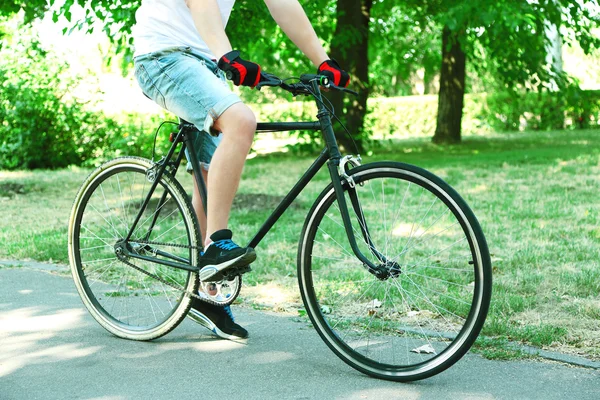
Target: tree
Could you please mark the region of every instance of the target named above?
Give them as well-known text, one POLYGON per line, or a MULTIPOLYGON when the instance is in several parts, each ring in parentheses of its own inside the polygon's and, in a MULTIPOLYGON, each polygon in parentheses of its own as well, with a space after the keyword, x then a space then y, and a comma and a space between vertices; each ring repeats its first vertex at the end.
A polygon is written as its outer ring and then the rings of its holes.
MULTIPOLYGON (((493 0, 470 1, 464 0, 316 0, 303 3, 321 38, 332 43, 331 54, 354 75, 360 98, 342 100, 340 95, 333 94, 332 99, 337 111, 348 109, 346 122, 351 132, 358 133, 359 143, 364 136, 364 117, 367 111, 366 100, 371 92, 395 95, 407 90, 405 83, 417 69, 423 70, 427 87, 438 69, 441 73, 437 128, 433 140, 438 143, 455 143, 460 141, 464 95, 469 85, 467 70, 485 71, 485 75, 495 75, 502 88, 512 90, 525 86, 542 87, 557 78, 546 63, 547 47, 545 29, 550 25, 560 26, 561 39, 567 43, 577 40, 586 52, 600 46, 600 40, 591 31, 600 24, 598 1, 546 0, 525 1, 493 0), (437 43, 438 52, 431 51, 431 43, 437 43), (378 78, 369 81, 369 75, 378 78)), ((262 1, 238 0, 228 28, 234 45, 275 64, 280 61, 288 76, 305 72, 313 68, 275 25, 265 23, 266 9, 262 1)), ((116 51, 130 55, 123 58, 126 64, 131 62, 131 28, 134 23, 134 13, 141 0, 95 1, 66 0, 57 13, 71 19, 70 11, 74 4, 85 4, 85 17, 80 21, 72 21, 73 27, 90 30, 93 22, 101 21, 104 30, 116 44, 116 51)), ((22 4, 33 16, 45 7, 46 0, 33 0, 22 4)), ((20 3, 13 0, 12 12, 20 3)), ((341 138, 344 147, 350 144, 341 138)))
MULTIPOLYGON (((344 110, 343 117, 345 124, 354 138, 359 152, 363 150, 364 145, 363 141, 364 121, 367 110, 367 101, 370 89, 368 72, 369 68, 368 56, 369 44, 369 30, 370 14, 373 2, 372 0, 338 0, 336 11, 336 27, 330 53, 331 57, 335 59, 351 74, 353 81, 353 88, 357 89, 358 94, 357 98, 350 98, 339 91, 331 94, 331 100, 335 110, 344 110)), ((341 145, 348 150, 352 149, 352 140, 341 134, 338 138, 341 145)))
POLYGON ((456 143, 460 142, 461 134, 461 126, 464 103, 466 68, 466 55, 458 42, 453 35, 449 27, 445 26, 443 30, 442 43, 442 63, 440 79, 440 89, 438 99, 438 113, 436 130, 432 140, 435 143, 456 143))
POLYGON ((419 9, 421 17, 416 20, 424 21, 430 18, 443 28, 442 39, 442 62, 437 126, 433 141, 437 143, 458 143, 461 138, 461 122, 464 99, 467 61, 484 68, 493 67, 498 79, 505 88, 513 90, 526 84, 542 86, 551 82, 557 75, 546 62, 547 37, 544 33, 548 25, 562 26, 561 34, 566 42, 577 40, 586 52, 600 47, 600 39, 594 36, 592 29, 600 25, 597 0, 585 2, 565 0, 543 0, 523 2, 485 0, 476 2, 464 0, 447 1, 441 0, 408 0, 403 3, 407 9, 419 9))

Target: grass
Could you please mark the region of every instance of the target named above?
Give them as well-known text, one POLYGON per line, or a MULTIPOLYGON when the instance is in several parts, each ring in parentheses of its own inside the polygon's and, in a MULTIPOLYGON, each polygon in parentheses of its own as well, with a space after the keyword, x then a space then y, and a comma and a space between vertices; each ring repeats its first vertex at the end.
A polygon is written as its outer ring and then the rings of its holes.
MULTIPOLYGON (((426 139, 390 141, 373 149, 373 155, 364 158, 364 162, 391 159, 418 165, 432 171, 450 183, 467 201, 478 217, 486 235, 492 256, 494 276, 494 292, 489 316, 483 331, 486 339, 477 342, 478 351, 491 358, 519 358, 521 354, 502 345, 514 341, 600 360, 600 201, 600 131, 534 132, 466 138, 461 145, 446 147, 435 146, 426 139)), ((0 172, 0 258, 50 261, 67 264, 66 237, 68 219, 72 201, 80 184, 90 171, 73 168, 59 171, 0 172)), ((318 194, 327 183, 327 173, 321 172, 258 247, 259 259, 253 266, 253 273, 245 276, 244 302, 295 312, 301 303, 296 283, 296 255, 298 239, 306 213, 318 194)), ((242 243, 250 239, 270 213, 279 198, 283 197, 313 160, 284 153, 252 158, 248 161, 231 221, 237 240, 242 243)), ((191 180, 182 176, 188 188, 191 180)))

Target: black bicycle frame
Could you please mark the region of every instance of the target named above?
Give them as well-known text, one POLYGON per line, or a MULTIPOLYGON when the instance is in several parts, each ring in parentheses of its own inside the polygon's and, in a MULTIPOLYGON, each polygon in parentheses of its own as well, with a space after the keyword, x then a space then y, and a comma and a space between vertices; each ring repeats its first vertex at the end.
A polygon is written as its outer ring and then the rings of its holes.
MULTIPOLYGON (((257 124, 257 131, 284 132, 282 131, 305 130, 321 131, 326 147, 267 219, 256 234, 246 246, 255 248, 293 202, 323 166, 327 164, 346 233, 351 247, 354 253, 370 271, 376 271, 380 269, 364 256, 358 247, 352 226, 343 187, 346 181, 341 179, 339 169, 341 157, 332 124, 331 116, 324 104, 318 83, 313 80, 312 87, 318 107, 317 121, 311 122, 285 122, 263 123, 257 124)), ((153 183, 140 211, 137 216, 125 241, 129 241, 142 214, 145 210, 153 193, 166 169, 171 168, 170 172, 174 176, 179 166, 186 148, 194 173, 194 178, 199 189, 204 209, 206 212, 207 196, 206 186, 201 171, 201 166, 195 151, 192 132, 196 129, 193 125, 181 120, 178 132, 166 157, 157 163, 157 168, 153 183), (170 162, 179 143, 183 143, 182 149, 174 162, 170 162)), ((188 270, 197 271, 197 267, 182 263, 186 261, 179 257, 162 252, 156 254, 169 258, 174 261, 163 260, 140 255, 130 252, 129 257, 147 260, 177 268, 188 270)), ((363 236, 367 242, 371 251, 380 261, 385 262, 370 240, 367 227, 361 212, 359 217, 362 221, 360 225, 363 236)), ((354 210, 361 210, 356 193, 351 193, 350 197, 354 210)), ((157 218, 156 214, 145 237, 149 237, 157 218)), ((166 192, 159 201, 158 210, 166 198, 166 192)))

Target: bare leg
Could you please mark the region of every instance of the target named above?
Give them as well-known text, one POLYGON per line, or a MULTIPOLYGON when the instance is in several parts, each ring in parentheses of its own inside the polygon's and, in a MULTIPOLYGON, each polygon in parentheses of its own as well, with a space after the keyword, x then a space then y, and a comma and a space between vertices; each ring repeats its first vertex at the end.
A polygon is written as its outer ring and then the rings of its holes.
MULTIPOLYGON (((192 199, 192 204, 200 226, 202 240, 206 240, 206 215, 205 213, 201 195, 200 195, 198 186, 194 177, 193 179, 194 185, 194 189, 192 199)), ((214 297, 217 293, 217 287, 210 283, 206 290, 202 284, 198 289, 200 292, 204 292, 214 297)), ((208 176, 208 172, 202 167, 202 176, 205 183, 207 182, 208 176)))
POLYGON ((252 111, 242 103, 236 103, 224 112, 215 123, 215 128, 224 134, 222 140, 212 158, 208 178, 208 188, 207 223, 205 241, 205 246, 210 243, 210 235, 219 230, 227 228, 230 211, 239 183, 246 158, 251 146, 256 128, 256 119, 252 111))
MULTIPOLYGON (((200 226, 201 235, 203 242, 207 238, 206 233, 206 217, 203 206, 202 201, 197 184, 195 178, 193 178, 194 185, 194 189, 192 199, 192 204, 200 226)), ((202 176, 205 183, 208 182, 208 172, 202 167, 202 176)))

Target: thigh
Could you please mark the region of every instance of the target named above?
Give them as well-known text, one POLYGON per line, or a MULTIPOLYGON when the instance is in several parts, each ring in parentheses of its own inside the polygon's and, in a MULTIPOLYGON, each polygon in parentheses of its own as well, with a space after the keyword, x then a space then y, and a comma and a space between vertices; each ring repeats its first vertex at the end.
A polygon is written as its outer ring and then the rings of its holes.
POLYGON ((174 50, 169 49, 136 58, 136 76, 145 94, 166 109, 178 116, 192 123, 201 131, 210 132, 216 120, 232 105, 241 102, 238 96, 232 92, 215 62, 207 59, 186 48, 178 48, 174 50))
MULTIPOLYGON (((206 169, 221 139, 220 133, 213 126, 216 120, 231 106, 242 101, 232 92, 224 77, 223 72, 219 70, 215 62, 195 53, 188 48, 172 48, 135 58, 135 75, 144 94, 169 111, 195 125, 198 130, 195 134, 194 145, 198 159, 206 169)), ((192 171, 189 155, 186 150, 188 162, 188 171, 192 171)))

